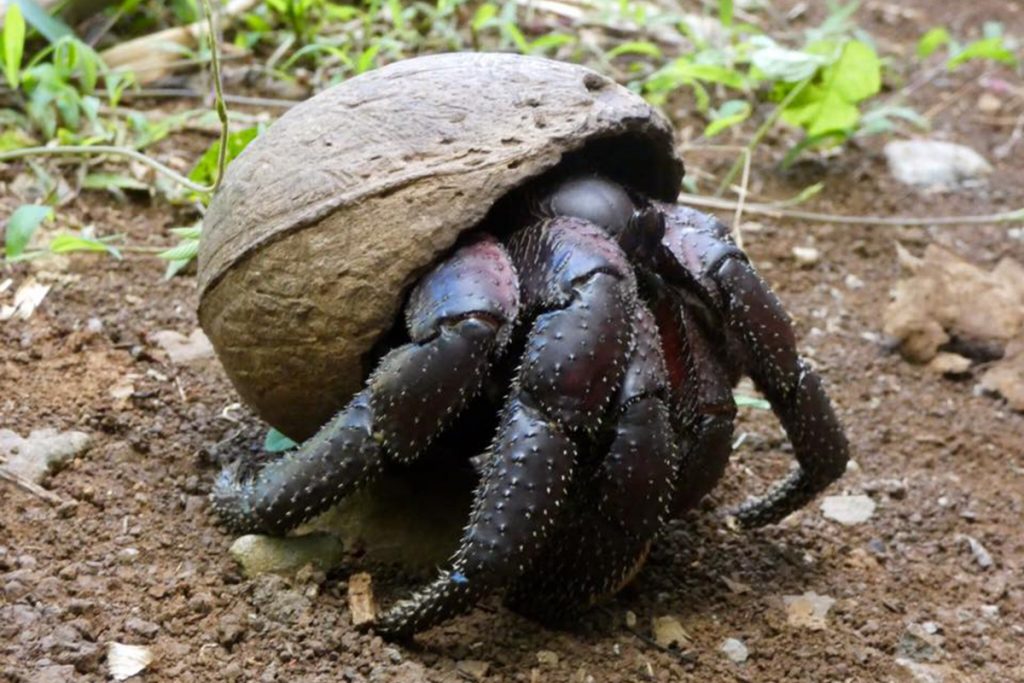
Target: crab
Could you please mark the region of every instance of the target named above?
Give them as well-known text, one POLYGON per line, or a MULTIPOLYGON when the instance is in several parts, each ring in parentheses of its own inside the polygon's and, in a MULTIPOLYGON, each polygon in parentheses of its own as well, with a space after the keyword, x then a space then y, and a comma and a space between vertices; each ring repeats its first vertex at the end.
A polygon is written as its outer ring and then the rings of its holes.
MULTIPOLYGON (((474 460, 479 470, 472 508, 458 548, 434 581, 384 611, 371 626, 383 636, 407 637, 467 611, 485 595, 502 589, 511 608, 545 622, 562 622, 629 582, 668 521, 697 505, 722 477, 730 455, 736 407, 731 390, 747 374, 768 400, 791 441, 797 465, 789 476, 729 514, 741 528, 774 523, 800 508, 845 471, 848 444, 820 378, 798 354, 791 322, 781 304, 718 219, 673 202, 681 175, 664 119, 637 97, 582 67, 508 55, 448 55, 410 60, 348 82, 312 101, 306 114, 271 128, 261 148, 238 157, 206 224, 237 239, 242 186, 255 234, 247 255, 227 238, 213 240, 213 256, 201 254, 200 281, 205 301, 199 315, 234 380, 254 397, 278 388, 252 391, 254 381, 236 361, 239 348, 273 369, 237 335, 246 296, 273 312, 280 307, 265 296, 282 257, 267 258, 269 233, 281 240, 313 224, 320 233, 310 244, 339 239, 338 216, 384 197, 386 205, 371 207, 374 217, 440 214, 445 244, 420 230, 402 235, 402 247, 431 242, 430 255, 396 269, 410 282, 392 301, 404 306, 404 328, 368 333, 361 357, 373 363, 359 389, 299 447, 265 463, 242 459, 222 470, 212 493, 215 511, 233 531, 284 534, 377 479, 387 468, 408 466, 422 458, 459 417, 497 391, 504 396, 488 446, 474 460), (301 124, 339 117, 335 107, 349 108, 347 135, 359 132, 361 117, 388 128, 358 107, 399 109, 415 134, 453 143, 441 119, 465 103, 452 84, 497 109, 480 113, 481 124, 507 120, 524 105, 533 122, 515 139, 507 125, 487 135, 539 145, 501 160, 484 183, 478 165, 467 165, 461 186, 435 167, 426 178, 459 198, 457 207, 392 198, 403 186, 281 222, 272 209, 275 186, 259 184, 268 164, 304 133, 313 152, 309 160, 323 189, 302 190, 303 177, 289 178, 301 200, 313 205, 341 178, 330 133, 302 131, 301 124), (590 123, 567 137, 553 134, 543 104, 549 95, 572 105, 560 112, 590 123), (239 283, 258 281, 263 290, 248 296, 239 283), (508 95, 509 82, 517 83, 527 99, 508 95), (216 253, 234 248, 236 263, 216 253), (484 210, 462 210, 481 201, 484 210)), ((303 305, 302 294, 319 290, 313 280, 288 293, 287 304, 315 318, 319 307, 303 305)), ((295 338, 314 336, 321 323, 303 319, 295 338)), ((264 412, 287 424, 280 409, 263 399, 264 412)), ((250 325, 257 343, 271 319, 250 325)), ((270 376, 285 384, 288 373, 277 368, 270 376)), ((292 420, 290 432, 303 434, 303 423, 292 420)), ((404 150, 408 165, 422 160, 404 150)), ((389 242, 387 255, 403 253, 389 242)))

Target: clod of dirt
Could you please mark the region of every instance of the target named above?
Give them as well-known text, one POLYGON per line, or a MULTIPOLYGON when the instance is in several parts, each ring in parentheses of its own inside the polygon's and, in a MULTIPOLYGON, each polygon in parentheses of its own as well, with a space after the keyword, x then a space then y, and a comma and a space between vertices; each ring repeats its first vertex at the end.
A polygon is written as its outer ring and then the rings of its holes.
POLYGON ((835 602, 835 598, 825 595, 819 595, 813 592, 809 592, 798 596, 783 596, 787 614, 787 623, 791 626, 816 630, 827 630, 827 623, 826 618, 829 611, 835 602))
POLYGON ((153 661, 152 651, 148 647, 129 645, 110 641, 107 652, 107 661, 110 674, 114 680, 125 680, 140 673, 148 667, 153 661))
POLYGON ((166 352, 171 363, 178 365, 186 365, 195 363, 214 357, 214 350, 208 338, 201 329, 196 328, 187 336, 172 330, 163 330, 149 334, 149 340, 156 344, 166 352))
POLYGON ((376 616, 376 609, 372 585, 372 578, 370 574, 362 572, 351 575, 348 582, 348 603, 353 625, 358 626, 372 622, 376 616))
POLYGON ((854 525, 864 523, 872 517, 876 507, 875 503, 868 495, 845 495, 841 496, 830 496, 823 498, 820 506, 824 517, 844 525, 854 525))
POLYGON ((969 147, 943 141, 930 140, 889 141, 884 150, 891 174, 898 180, 906 184, 921 187, 939 186, 949 188, 953 188, 970 181, 979 179, 991 173, 993 168, 982 156, 969 147))
POLYGON ((489 671, 490 665, 488 662, 477 660, 462 660, 456 663, 456 669, 460 676, 465 679, 471 681, 480 681, 484 679, 489 671))
POLYGON ((968 358, 958 354, 947 352, 939 352, 928 364, 928 368, 937 374, 949 376, 958 376, 968 374, 973 362, 968 358))
POLYGON ((295 571, 308 564, 312 563, 324 570, 331 569, 342 561, 344 550, 343 543, 331 534, 311 534, 303 536, 280 538, 259 535, 247 535, 237 538, 228 551, 241 566, 246 576, 252 577, 267 573, 286 573, 295 571))
POLYGON ((558 654, 549 650, 541 650, 536 653, 537 662, 541 667, 554 668, 558 666, 559 660, 558 654))
POLYGON ((1007 256, 989 273, 936 245, 928 245, 922 258, 914 257, 901 247, 897 246, 899 261, 910 276, 897 283, 894 298, 884 313, 884 333, 898 343, 902 355, 911 362, 936 364, 939 371, 960 370, 963 362, 940 356, 941 352, 955 351, 959 356, 981 361, 999 360, 989 366, 981 382, 983 389, 1001 394, 1015 410, 1024 410, 1024 267, 1007 256))
POLYGON ((669 616, 652 618, 652 631, 655 642, 659 645, 666 648, 674 647, 681 648, 692 639, 676 618, 669 616))
POLYGON ((0 462, 6 470, 27 481, 39 484, 50 474, 57 472, 73 458, 87 449, 90 442, 90 435, 79 431, 58 432, 53 429, 33 430, 27 438, 23 438, 13 431, 2 429, 0 433, 0 462))

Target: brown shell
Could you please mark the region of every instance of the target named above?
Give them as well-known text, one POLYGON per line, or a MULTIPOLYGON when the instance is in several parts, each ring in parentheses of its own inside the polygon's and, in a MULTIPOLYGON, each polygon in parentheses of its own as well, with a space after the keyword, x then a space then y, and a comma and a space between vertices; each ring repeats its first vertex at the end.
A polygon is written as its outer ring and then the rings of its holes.
POLYGON ((641 98, 604 77, 577 65, 507 54, 445 54, 406 60, 362 75, 323 92, 287 112, 232 163, 206 215, 199 259, 200 321, 238 392, 264 419, 293 438, 305 438, 345 403, 366 378, 365 354, 394 321, 408 286, 467 230, 479 224, 496 201, 514 189, 556 167, 567 153, 590 159, 590 164, 648 195, 670 201, 676 197, 683 172, 668 122, 641 98))

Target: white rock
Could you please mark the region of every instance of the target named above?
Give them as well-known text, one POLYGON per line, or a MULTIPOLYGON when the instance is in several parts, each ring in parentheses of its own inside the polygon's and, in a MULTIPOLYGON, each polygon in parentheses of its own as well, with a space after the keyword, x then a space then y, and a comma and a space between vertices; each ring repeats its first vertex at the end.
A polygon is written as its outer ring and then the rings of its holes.
POLYGON ((27 438, 23 438, 13 431, 2 429, 0 433, 0 463, 10 472, 26 480, 39 484, 44 480, 46 476, 60 470, 73 458, 87 449, 90 441, 90 435, 79 431, 58 432, 53 429, 34 430, 27 438))
POLYGON ((978 179, 992 172, 992 166, 973 149, 957 144, 934 140, 909 140, 907 141, 891 141, 885 147, 885 153, 891 174, 898 180, 906 184, 922 187, 938 186, 955 187, 967 181, 978 179))
POLYGON ((905 658, 897 658, 894 663, 906 669, 914 683, 959 683, 966 680, 961 673, 948 666, 942 665, 921 663, 905 658))
POLYGON ((229 552, 240 565, 247 576, 252 577, 269 572, 282 573, 295 571, 309 563, 313 563, 325 570, 335 567, 341 562, 344 551, 343 543, 331 534, 316 533, 307 535, 280 538, 253 534, 240 537, 231 545, 229 552))
POLYGON ((176 331, 170 330, 162 330, 149 335, 149 340, 161 347, 167 354, 170 361, 175 364, 191 364, 214 356, 214 351, 211 343, 201 329, 196 328, 188 337, 176 331))
MULTIPOLYGON (((5 321, 16 317, 22 320, 27 320, 35 311, 50 290, 50 286, 38 283, 34 278, 29 278, 16 290, 12 305, 0 305, 0 321, 5 321)), ((4 284, 11 281, 7 280, 4 284)))
POLYGON ((820 506, 824 516, 829 519, 844 525, 856 525, 867 521, 872 517, 876 507, 875 503, 868 495, 844 495, 842 496, 828 496, 823 499, 820 506))
POLYGON ((800 596, 795 595, 783 596, 787 614, 787 623, 792 626, 817 630, 823 630, 827 628, 826 615, 835 602, 835 598, 825 595, 819 595, 813 592, 808 592, 800 596))
POLYGON ((792 254, 799 265, 803 267, 809 267, 817 264, 820 260, 820 252, 817 248, 804 246, 794 246, 792 249, 792 254))
POLYGON ((111 676, 118 681, 125 680, 145 670, 153 660, 153 653, 148 647, 129 645, 111 641, 108 645, 107 661, 111 676))
POLYGON ((719 649, 731 661, 735 663, 743 663, 747 661, 749 654, 748 649, 741 640, 734 638, 727 638, 722 644, 719 649))

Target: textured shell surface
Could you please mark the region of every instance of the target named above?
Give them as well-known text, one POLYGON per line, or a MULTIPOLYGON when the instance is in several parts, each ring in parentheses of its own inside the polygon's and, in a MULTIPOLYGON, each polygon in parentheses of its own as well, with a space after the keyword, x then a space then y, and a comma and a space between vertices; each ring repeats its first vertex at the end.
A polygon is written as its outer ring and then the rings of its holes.
POLYGON ((464 233, 480 223, 499 199, 526 182, 550 172, 570 156, 594 154, 592 166, 653 197, 668 201, 675 200, 682 174, 669 123, 639 96, 586 68, 550 60, 506 54, 458 53, 409 59, 351 79, 294 107, 257 138, 230 166, 206 216, 199 260, 200 320, 238 392, 265 420, 294 438, 305 438, 346 402, 365 378, 367 353, 384 332, 392 327, 409 286, 464 233))

